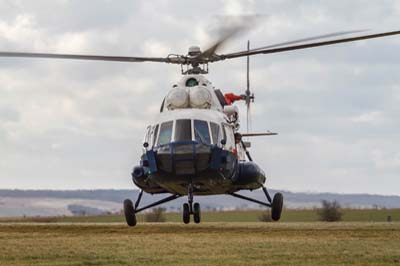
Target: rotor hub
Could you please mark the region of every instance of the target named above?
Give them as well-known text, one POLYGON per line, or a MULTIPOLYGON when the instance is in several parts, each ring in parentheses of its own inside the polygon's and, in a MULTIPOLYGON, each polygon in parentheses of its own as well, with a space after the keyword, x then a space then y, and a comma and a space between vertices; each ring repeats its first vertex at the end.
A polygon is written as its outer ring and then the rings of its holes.
POLYGON ((199 46, 192 46, 190 47, 189 47, 188 51, 188 55, 191 57, 197 56, 201 54, 201 50, 199 46))

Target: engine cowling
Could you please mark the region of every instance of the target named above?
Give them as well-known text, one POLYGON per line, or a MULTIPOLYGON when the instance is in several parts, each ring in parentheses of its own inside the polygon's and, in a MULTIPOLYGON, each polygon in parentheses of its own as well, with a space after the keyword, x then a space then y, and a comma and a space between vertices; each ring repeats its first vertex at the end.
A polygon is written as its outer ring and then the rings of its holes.
POLYGON ((171 110, 182 108, 187 108, 189 105, 189 94, 185 88, 176 87, 172 89, 171 89, 168 94, 166 98, 166 102, 165 103, 168 109, 171 110))
POLYGON ((191 87, 189 94, 190 102, 190 106, 193 108, 198 108, 202 109, 209 108, 211 105, 211 95, 207 88, 202 86, 191 87))
POLYGON ((258 189, 264 183, 266 179, 264 171, 255 163, 253 162, 242 162, 240 163, 239 164, 239 169, 238 173, 233 179, 234 184, 238 186, 238 188, 243 189, 258 189))

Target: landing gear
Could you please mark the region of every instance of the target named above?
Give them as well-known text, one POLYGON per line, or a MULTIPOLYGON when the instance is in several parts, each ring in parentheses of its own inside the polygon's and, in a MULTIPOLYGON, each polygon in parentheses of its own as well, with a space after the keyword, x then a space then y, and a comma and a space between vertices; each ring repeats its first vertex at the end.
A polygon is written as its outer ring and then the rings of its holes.
POLYGON ((124 201, 124 212, 126 221, 129 226, 135 226, 137 222, 136 217, 136 213, 138 213, 142 211, 159 205, 176 199, 182 196, 178 194, 174 194, 170 196, 143 207, 139 208, 139 204, 141 200, 143 194, 143 190, 141 190, 136 201, 134 207, 132 202, 129 198, 124 201))
POLYGON ((190 223, 190 210, 189 205, 188 203, 184 203, 183 206, 183 222, 186 224, 190 223))
POLYGON ((198 203, 194 203, 193 210, 194 222, 196 223, 200 223, 201 219, 201 215, 200 204, 198 203))
POLYGON ((200 204, 198 203, 194 203, 193 205, 193 185, 191 184, 189 184, 188 191, 188 203, 184 203, 183 206, 183 222, 186 224, 190 223, 190 215, 193 215, 194 222, 196 223, 200 223, 201 219, 200 212, 201 214, 200 204))
POLYGON ((264 202, 251 198, 235 193, 228 193, 231 195, 237 198, 238 198, 256 203, 271 208, 271 217, 273 221, 277 221, 280 219, 283 207, 283 195, 280 193, 276 193, 272 200, 267 190, 263 185, 262 189, 269 203, 265 202, 264 202))
POLYGON ((280 219, 283 206, 283 195, 280 193, 276 193, 273 198, 271 205, 271 216, 272 220, 277 221, 280 219))
POLYGON ((134 209, 132 201, 128 199, 127 198, 124 202, 124 212, 126 221, 129 226, 135 226, 137 222, 135 213, 135 209, 134 209))

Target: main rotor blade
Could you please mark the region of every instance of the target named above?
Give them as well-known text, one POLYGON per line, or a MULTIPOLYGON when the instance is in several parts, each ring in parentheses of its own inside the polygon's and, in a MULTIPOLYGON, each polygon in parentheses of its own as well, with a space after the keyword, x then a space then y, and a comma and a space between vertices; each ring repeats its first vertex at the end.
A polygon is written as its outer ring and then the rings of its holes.
POLYGON ((206 50, 196 57, 196 59, 204 59, 202 58, 208 59, 215 55, 216 51, 220 48, 229 40, 233 38, 233 37, 249 30, 259 21, 262 16, 256 15, 246 15, 242 16, 226 16, 222 17, 221 25, 219 28, 219 36, 217 40, 208 48, 206 50))
POLYGON ((363 32, 367 31, 369 30, 353 30, 351 31, 346 31, 336 32, 328 34, 321 35, 304 38, 290 41, 279 43, 262 47, 257 48, 255 49, 251 49, 251 51, 255 51, 272 48, 289 45, 291 44, 302 43, 304 42, 317 40, 334 37, 351 34, 363 32))
POLYGON ((270 49, 264 49, 258 50, 259 48, 253 50, 248 52, 246 51, 220 55, 213 61, 218 61, 220 60, 236 58, 250 55, 263 54, 269 54, 289 51, 296 50, 311 48, 315 47, 331 45, 341 43, 351 42, 369 39, 385 37, 400 34, 400 31, 390 31, 392 32, 387 32, 375 34, 361 36, 327 41, 303 44, 291 46, 274 48, 270 49))
POLYGON ((168 63, 181 64, 184 60, 183 58, 173 57, 162 58, 154 57, 133 57, 113 56, 91 55, 62 54, 42 53, 36 53, 14 52, 0 52, 0 57, 11 57, 34 58, 40 58, 63 59, 88 60, 108 61, 125 62, 161 62, 168 63))
POLYGON ((216 42, 203 52, 199 55, 198 54, 197 58, 208 58, 215 54, 215 53, 219 47, 220 48, 224 43, 235 35, 239 33, 238 32, 242 31, 244 29, 242 27, 238 27, 236 28, 232 28, 224 32, 224 33, 220 38, 220 39, 216 41, 216 42))

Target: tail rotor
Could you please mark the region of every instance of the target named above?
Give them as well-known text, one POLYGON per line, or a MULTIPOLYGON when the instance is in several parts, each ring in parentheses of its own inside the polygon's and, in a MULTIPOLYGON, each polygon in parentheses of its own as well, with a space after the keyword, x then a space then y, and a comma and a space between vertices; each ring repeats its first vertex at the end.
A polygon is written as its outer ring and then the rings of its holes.
MULTIPOLYGON (((245 94, 245 102, 247 111, 247 132, 248 134, 250 129, 251 131, 251 118, 250 103, 253 102, 254 102, 254 95, 250 90, 250 58, 251 57, 247 56, 247 84, 245 94)), ((250 41, 248 41, 247 44, 247 50, 250 51, 250 41)))

